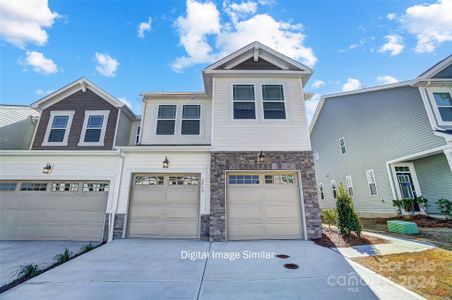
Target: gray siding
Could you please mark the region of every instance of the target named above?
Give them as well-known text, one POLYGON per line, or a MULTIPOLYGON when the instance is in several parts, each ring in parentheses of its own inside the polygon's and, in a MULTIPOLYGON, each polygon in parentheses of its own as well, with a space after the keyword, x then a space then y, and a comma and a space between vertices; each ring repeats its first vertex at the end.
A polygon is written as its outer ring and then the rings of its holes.
POLYGON ((115 132, 117 119, 118 109, 102 98, 87 88, 86 92, 79 91, 58 102, 43 110, 41 115, 41 119, 38 126, 32 148, 35 150, 48 150, 52 149, 57 150, 108 150, 113 148, 113 143, 115 132), (85 116, 85 110, 110 110, 104 141, 104 146, 85 146, 87 147, 78 146, 85 116), (73 110, 75 111, 69 135, 67 146, 42 146, 44 138, 50 117, 50 112, 53 110, 73 110))
POLYGON ((115 146, 125 146, 129 145, 129 141, 130 137, 132 120, 122 111, 119 117, 118 126, 116 135, 115 146))
POLYGON ((433 156, 427 157, 413 161, 422 193, 425 198, 429 200, 430 207, 428 212, 439 213, 435 203, 439 198, 444 198, 452 200, 452 173, 447 161, 447 159, 444 154, 438 154, 433 156))
POLYGON ((437 79, 448 78, 448 79, 452 78, 452 65, 449 65, 441 71, 434 75, 432 78, 437 79))
POLYGON ((38 117, 39 113, 30 107, 18 106, 0 106, 0 150, 25 150, 29 149, 35 128, 35 124, 31 121, 33 117, 38 117))
POLYGON ((345 175, 351 175, 355 192, 355 205, 358 211, 373 213, 390 213, 394 212, 392 205, 393 197, 385 162, 436 147, 445 145, 445 140, 434 135, 430 126, 418 88, 408 87, 395 88, 359 94, 340 96, 326 99, 311 135, 313 151, 319 153, 319 160, 315 161, 317 182, 323 183, 326 200, 320 200, 321 207, 335 207, 335 201, 332 196, 330 181, 335 178, 337 185, 345 181, 345 175), (375 174, 378 192, 378 196, 371 196, 369 191, 365 171, 372 168, 375 174), (339 140, 341 136, 345 138, 347 150, 346 154, 340 153, 339 140))

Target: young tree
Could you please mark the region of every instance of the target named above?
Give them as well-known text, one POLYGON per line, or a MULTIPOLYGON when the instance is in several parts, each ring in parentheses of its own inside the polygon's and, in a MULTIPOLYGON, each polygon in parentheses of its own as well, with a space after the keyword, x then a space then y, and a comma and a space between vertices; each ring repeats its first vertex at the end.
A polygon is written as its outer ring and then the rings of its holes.
POLYGON ((362 225, 354 209, 352 198, 348 194, 342 183, 339 186, 339 190, 336 203, 337 221, 337 225, 341 234, 345 237, 350 237, 351 233, 355 232, 359 237, 362 230, 362 225))

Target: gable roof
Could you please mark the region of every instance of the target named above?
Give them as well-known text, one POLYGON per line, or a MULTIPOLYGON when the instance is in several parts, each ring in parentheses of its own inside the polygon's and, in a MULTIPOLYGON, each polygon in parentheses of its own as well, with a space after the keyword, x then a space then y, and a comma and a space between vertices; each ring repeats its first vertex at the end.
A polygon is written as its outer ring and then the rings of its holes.
POLYGON ((273 73, 289 75, 300 75, 304 86, 314 71, 303 64, 257 41, 255 41, 208 66, 202 71, 203 75, 205 89, 208 94, 211 90, 212 78, 212 74, 227 74, 231 73, 236 74, 265 73, 273 73), (260 65, 256 64, 260 61, 260 65))
POLYGON ((436 74, 440 72, 450 65, 452 64, 452 55, 449 55, 449 56, 442 60, 437 63, 428 69, 418 76, 418 79, 424 79, 433 78, 436 74))
POLYGON ((119 100, 87 79, 83 77, 65 86, 46 96, 31 104, 30 106, 35 109, 44 109, 50 106, 81 90, 85 92, 87 88, 109 103, 118 108, 123 108, 130 116, 134 118, 135 114, 131 110, 125 103, 119 100))

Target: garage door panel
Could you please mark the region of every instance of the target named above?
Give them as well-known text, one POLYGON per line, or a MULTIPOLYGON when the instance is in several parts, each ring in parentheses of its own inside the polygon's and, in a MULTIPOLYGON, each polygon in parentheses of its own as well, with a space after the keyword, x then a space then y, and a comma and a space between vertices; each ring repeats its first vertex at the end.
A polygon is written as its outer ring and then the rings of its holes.
POLYGON ((159 190, 152 190, 152 186, 146 186, 146 188, 144 188, 140 186, 140 190, 138 191, 134 191, 133 196, 134 204, 139 204, 141 203, 146 204, 150 202, 162 202, 164 190, 163 192, 160 187, 156 188, 159 190))
POLYGON ((198 226, 192 222, 187 222, 189 223, 169 223, 165 225, 163 234, 166 236, 171 237, 181 237, 179 238, 188 237, 193 237, 193 238, 197 237, 198 226))
POLYGON ((280 206, 266 206, 265 209, 265 217, 271 218, 275 217, 290 218, 292 217, 300 219, 300 214, 299 207, 293 206, 282 207, 280 206))
POLYGON ((193 218, 196 218, 197 212, 197 207, 193 206, 168 206, 170 207, 166 207, 165 212, 164 214, 166 218, 183 218, 187 216, 193 216, 193 218))
POLYGON ((248 187, 243 187, 242 189, 234 188, 229 189, 229 197, 228 201, 232 202, 230 203, 235 203, 235 202, 252 204, 255 203, 260 203, 263 201, 261 192, 259 190, 257 191, 248 187))
POLYGON ((135 222, 129 229, 129 236, 140 237, 145 237, 158 236, 162 235, 163 231, 163 226, 165 225, 161 222, 145 222, 143 223, 139 222, 135 222))
POLYGON ((199 200, 199 196, 197 192, 196 193, 196 188, 192 189, 189 189, 173 190, 170 186, 166 194, 166 202, 168 203, 187 204, 192 205, 196 204, 199 200))
POLYGON ((231 205, 228 210, 228 214, 232 219, 235 218, 260 218, 264 217, 264 212, 263 208, 259 206, 241 205, 231 205))
POLYGON ((143 205, 137 206, 133 206, 131 210, 131 214, 134 218, 147 218, 145 217, 154 218, 159 218, 163 215, 165 210, 165 206, 160 204, 157 206, 149 206, 143 205))

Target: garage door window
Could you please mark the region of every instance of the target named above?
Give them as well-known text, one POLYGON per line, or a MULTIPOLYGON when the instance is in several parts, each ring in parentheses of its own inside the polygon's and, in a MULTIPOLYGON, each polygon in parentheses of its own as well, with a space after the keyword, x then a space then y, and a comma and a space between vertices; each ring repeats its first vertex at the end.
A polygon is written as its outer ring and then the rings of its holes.
POLYGON ((198 180, 199 181, 197 176, 170 176, 169 179, 169 185, 197 185, 199 184, 198 180))
POLYGON ((3 182, 1 183, 0 184, 0 191, 15 191, 16 189, 17 184, 13 182, 3 182))
POLYGON ((259 184, 259 175, 230 175, 229 178, 229 184, 259 184))
POLYGON ((51 191, 54 192, 66 192, 68 191, 73 192, 77 192, 78 190, 79 184, 77 183, 52 183, 52 187, 51 191))
POLYGON ((84 183, 83 186, 83 192, 108 192, 109 190, 109 184, 107 183, 84 183))
POLYGON ((265 183, 268 184, 293 184, 295 183, 295 179, 294 175, 265 175, 265 183))
POLYGON ((21 191, 46 191, 47 187, 47 183, 22 183, 21 186, 21 191))
POLYGON ((164 177, 162 176, 137 176, 135 179, 135 184, 138 185, 163 185, 164 181, 164 177))

